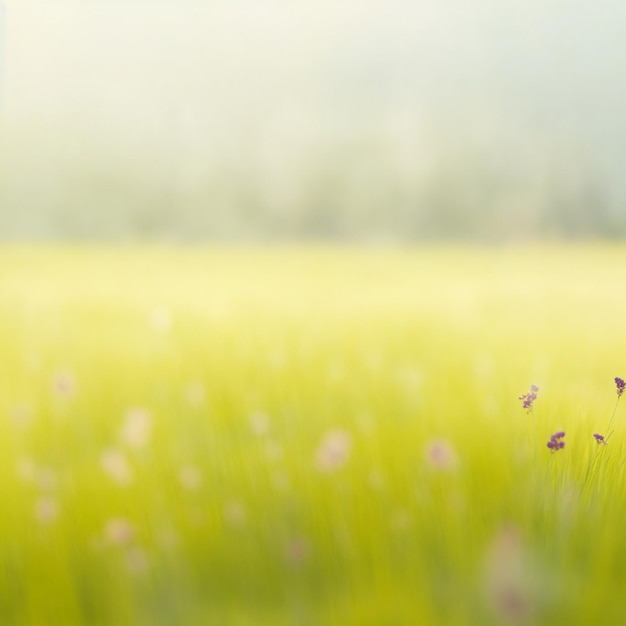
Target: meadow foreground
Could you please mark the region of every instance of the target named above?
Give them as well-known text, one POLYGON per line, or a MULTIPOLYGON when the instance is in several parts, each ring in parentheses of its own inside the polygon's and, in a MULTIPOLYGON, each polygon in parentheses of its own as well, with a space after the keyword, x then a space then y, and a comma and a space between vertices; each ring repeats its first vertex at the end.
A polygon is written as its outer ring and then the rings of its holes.
POLYGON ((625 405, 614 377, 626 376, 625 291, 626 248, 617 245, 560 247, 379 249, 299 247, 209 249, 165 247, 0 247, 0 623, 7 626, 142 625, 296 626, 619 625, 626 623, 626 603, 620 599, 626 582, 625 405))

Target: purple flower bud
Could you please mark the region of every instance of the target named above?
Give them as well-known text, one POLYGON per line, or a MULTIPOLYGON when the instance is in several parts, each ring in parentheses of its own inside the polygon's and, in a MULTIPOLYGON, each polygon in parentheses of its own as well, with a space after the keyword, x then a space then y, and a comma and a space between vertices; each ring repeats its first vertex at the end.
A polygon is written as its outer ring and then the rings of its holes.
POLYGON ((561 431, 553 434, 550 438, 546 445, 552 452, 565 448, 565 442, 561 440, 565 436, 565 432, 561 431))
POLYGON ((626 387, 626 383, 623 378, 615 377, 614 381, 615 381, 617 393, 618 397, 621 397, 626 387))
POLYGON ((532 409, 533 404, 537 397, 537 392, 538 394, 539 388, 535 385, 531 385, 529 393, 524 394, 517 399, 522 400, 523 404, 523 408, 530 412, 532 409))
POLYGON ((597 433, 592 436, 596 439, 597 444, 601 444, 608 445, 603 435, 597 433))

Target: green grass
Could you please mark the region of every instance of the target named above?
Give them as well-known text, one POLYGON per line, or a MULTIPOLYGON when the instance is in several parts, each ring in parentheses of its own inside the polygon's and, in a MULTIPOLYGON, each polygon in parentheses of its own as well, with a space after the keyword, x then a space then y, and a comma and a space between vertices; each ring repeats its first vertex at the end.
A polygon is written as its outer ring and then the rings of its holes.
POLYGON ((618 245, 483 249, 434 247, 412 250, 317 248, 202 249, 198 248, 1 248, 0 262, 0 625, 146 625, 355 626, 543 624, 625 624, 626 609, 620 599, 626 581, 625 406, 618 406, 610 445, 598 450, 591 434, 605 431, 616 397, 613 376, 626 375, 625 291, 626 249, 618 245), (517 399, 533 382, 541 387, 532 418, 517 399), (566 448, 551 456, 545 445, 551 433, 566 430, 566 448), (443 448, 442 468, 428 456, 438 441, 443 448))

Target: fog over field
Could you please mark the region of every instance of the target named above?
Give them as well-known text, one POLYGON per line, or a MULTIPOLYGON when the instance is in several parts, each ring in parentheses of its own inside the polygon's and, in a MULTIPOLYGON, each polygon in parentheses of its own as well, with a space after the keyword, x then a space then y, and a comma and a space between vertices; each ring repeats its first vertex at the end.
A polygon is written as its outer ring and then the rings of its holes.
POLYGON ((626 55, 622 54, 626 6, 617 2, 467 2, 459 0, 412 2, 282 2, 265 0, 205 3, 89 0, 81 2, 6 2, 0 185, 0 238, 6 240, 59 238, 209 240, 316 238, 380 241, 471 238, 485 241, 561 236, 620 236, 626 232, 626 185, 620 171, 626 158, 626 55))
POLYGON ((621 332, 626 312, 626 107, 626 3, 552 0, 73 0, 0 0, 0 576, 0 626, 468 626, 625 626, 626 573, 626 333, 621 332))

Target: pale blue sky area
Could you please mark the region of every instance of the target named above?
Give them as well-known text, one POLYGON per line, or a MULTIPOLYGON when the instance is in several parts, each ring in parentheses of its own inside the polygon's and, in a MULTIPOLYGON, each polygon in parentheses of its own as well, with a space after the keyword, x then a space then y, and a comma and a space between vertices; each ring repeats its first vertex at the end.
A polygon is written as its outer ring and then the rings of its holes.
MULTIPOLYGON (((594 213, 610 232, 624 216, 626 189, 621 171, 626 155, 626 57, 623 53, 626 5, 616 2, 508 1, 346 2, 278 1, 119 3, 90 0, 86 2, 13 2, 8 10, 3 125, 13 156, 4 177, 4 206, 14 201, 41 232, 51 232, 77 216, 75 196, 106 179, 116 199, 104 203, 120 223, 115 232, 129 228, 140 197, 144 222, 166 231, 174 223, 163 216, 176 209, 196 232, 237 234, 241 229, 302 233, 309 227, 336 233, 365 232, 392 238, 413 223, 414 235, 448 230, 498 236, 549 231, 558 223, 579 224, 573 230, 594 229, 594 213), (16 161, 36 182, 27 193, 10 169, 16 161), (155 184, 169 200, 151 215, 149 207, 155 184), (432 227, 433 220, 452 228, 432 227)), ((4 232, 29 230, 9 223, 4 209, 4 232)))

